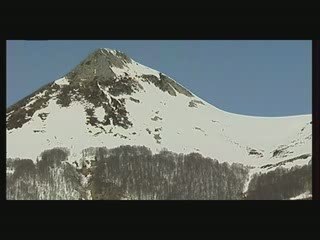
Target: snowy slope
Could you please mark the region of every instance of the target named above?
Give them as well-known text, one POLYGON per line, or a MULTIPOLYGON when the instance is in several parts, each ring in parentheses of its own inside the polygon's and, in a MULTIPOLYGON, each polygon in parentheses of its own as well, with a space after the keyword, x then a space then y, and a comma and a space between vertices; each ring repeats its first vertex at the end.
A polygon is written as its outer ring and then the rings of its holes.
POLYGON ((18 111, 35 105, 35 101, 47 95, 46 103, 32 112, 32 116, 26 115, 26 122, 20 127, 7 127, 7 158, 29 158, 35 160, 43 150, 55 147, 68 147, 71 153, 70 161, 78 161, 81 157, 81 151, 86 148, 91 147, 105 146, 110 148, 122 145, 143 145, 148 147, 154 152, 158 152, 164 148, 179 153, 197 152, 222 162, 241 163, 255 167, 254 171, 266 171, 282 162, 284 167, 307 164, 311 158, 311 115, 307 115, 284 117, 254 117, 229 113, 215 107, 193 94, 189 96, 178 91, 173 82, 166 82, 166 87, 174 90, 165 91, 154 82, 146 81, 145 75, 152 76, 160 80, 160 72, 142 65, 131 59, 124 58, 118 51, 107 49, 99 49, 87 64, 94 64, 89 73, 84 63, 74 71, 79 75, 79 86, 83 86, 93 77, 88 86, 94 86, 99 88, 99 94, 109 102, 113 101, 115 105, 110 105, 113 112, 117 111, 114 107, 122 104, 126 110, 128 119, 132 124, 125 128, 114 123, 114 118, 109 118, 110 124, 93 126, 87 123, 88 116, 86 112, 88 108, 94 108, 94 115, 100 123, 108 117, 101 105, 99 107, 85 98, 78 98, 82 89, 75 89, 70 96, 71 102, 66 108, 57 103, 60 94, 65 94, 64 87, 69 87, 77 81, 67 75, 50 84, 44 89, 31 97, 17 107, 8 109, 7 114, 7 126, 11 124, 17 118, 12 116, 18 111), (125 77, 139 86, 134 92, 117 95, 112 93, 109 87, 103 86, 94 80, 98 77, 103 75, 108 73, 114 84, 118 84, 125 77), (284 162, 302 155, 305 157, 284 162), (105 69, 109 72, 104 72, 103 64, 106 64, 105 69))

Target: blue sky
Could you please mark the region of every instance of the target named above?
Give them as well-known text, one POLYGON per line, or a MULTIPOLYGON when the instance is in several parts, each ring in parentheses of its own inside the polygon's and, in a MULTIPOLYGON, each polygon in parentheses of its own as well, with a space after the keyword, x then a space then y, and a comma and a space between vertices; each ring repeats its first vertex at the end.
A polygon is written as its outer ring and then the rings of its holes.
POLYGON ((78 41, 74 40, 62 41, 7 41, 7 107, 36 90, 43 85, 59 78, 68 72, 91 52, 98 48, 108 48, 120 50, 138 62, 167 74, 198 96, 217 107, 226 111, 242 114, 258 116, 284 116, 302 114, 311 114, 311 90, 312 74, 311 41, 262 41, 230 40, 226 41, 172 40, 136 40, 78 41))

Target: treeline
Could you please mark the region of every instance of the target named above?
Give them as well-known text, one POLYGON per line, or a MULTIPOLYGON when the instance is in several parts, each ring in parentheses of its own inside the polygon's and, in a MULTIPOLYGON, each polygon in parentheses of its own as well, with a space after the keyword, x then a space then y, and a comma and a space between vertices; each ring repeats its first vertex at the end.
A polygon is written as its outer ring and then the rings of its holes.
POLYGON ((55 148, 53 149, 44 151, 41 155, 41 160, 36 161, 36 163, 29 159, 7 159, 7 169, 13 169, 13 174, 7 174, 6 195, 7 199, 26 200, 41 200, 45 199, 50 200, 68 200, 79 199, 86 194, 81 184, 81 175, 78 174, 75 167, 66 162, 69 153, 64 149, 55 148))
POLYGON ((205 158, 198 153, 194 153, 186 155, 173 153, 165 150, 157 154, 153 154, 147 147, 125 146, 112 149, 100 148, 84 151, 85 155, 95 153, 95 160, 89 169, 81 165, 82 169, 78 169, 67 161, 68 153, 65 149, 53 149, 42 152, 40 160, 34 161, 27 159, 7 159, 7 168, 14 169, 13 174, 7 174, 7 199, 85 199, 87 190, 91 191, 92 199, 201 199, 241 199, 242 190, 248 174, 248 169, 240 164, 234 164, 220 163, 216 160, 205 158), (82 181, 84 170, 89 170, 92 175, 88 184, 83 185, 82 181))
MULTIPOLYGON (((231 200, 244 199, 243 190, 248 177, 249 168, 240 164, 234 164, 220 163, 216 160, 203 157, 200 153, 178 154, 166 150, 154 155, 148 148, 137 146, 121 146, 113 149, 101 148, 91 148, 83 151, 83 158, 78 166, 69 163, 68 158, 69 154, 67 150, 57 148, 45 151, 41 154, 41 158, 34 162, 29 159, 7 159, 7 199, 87 199, 91 198, 95 200, 139 199, 148 200, 231 200), (88 166, 85 160, 88 156, 91 160, 88 166)), ((247 199, 287 199, 300 194, 311 188, 311 165, 289 170, 279 168, 266 174, 254 176, 249 185, 247 199)))
POLYGON ((305 192, 312 192, 312 164, 301 166, 297 166, 290 169, 286 169, 281 167, 277 168, 273 171, 268 172, 263 174, 255 175, 250 182, 246 199, 253 200, 257 200, 261 199, 268 200, 282 200, 297 196, 305 192))
POLYGON ((121 146, 121 147, 109 150, 105 148, 98 149, 97 154, 97 162, 94 169, 90 187, 93 199, 143 199, 168 200, 173 199, 177 200, 182 199, 190 200, 197 199, 241 199, 241 196, 248 172, 247 168, 239 164, 230 165, 226 163, 220 163, 216 160, 205 158, 201 155, 197 153, 192 153, 187 155, 164 151, 153 155, 151 151, 145 147, 121 146))

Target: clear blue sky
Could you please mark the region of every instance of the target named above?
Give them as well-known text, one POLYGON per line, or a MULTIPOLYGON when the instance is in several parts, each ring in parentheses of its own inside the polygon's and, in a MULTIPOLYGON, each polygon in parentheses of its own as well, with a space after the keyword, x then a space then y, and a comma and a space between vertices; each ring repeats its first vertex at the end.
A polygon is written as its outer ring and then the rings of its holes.
POLYGON ((91 52, 98 48, 108 48, 120 50, 140 63, 160 71, 170 76, 204 100, 223 110, 236 113, 259 116, 282 116, 311 113, 311 90, 312 74, 311 41, 238 41, 234 40, 224 41, 188 41, 168 40, 164 41, 146 40, 142 41, 138 40, 78 41, 7 41, 7 107, 49 82, 55 80, 67 73, 91 52))

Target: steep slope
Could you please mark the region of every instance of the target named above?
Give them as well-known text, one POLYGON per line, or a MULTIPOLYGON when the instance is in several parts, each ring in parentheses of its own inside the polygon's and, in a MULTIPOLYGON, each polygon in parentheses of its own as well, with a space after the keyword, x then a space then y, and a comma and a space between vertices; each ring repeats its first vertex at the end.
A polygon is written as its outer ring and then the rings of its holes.
MULTIPOLYGON (((239 163, 252 167, 250 172, 249 181, 257 172, 265 173, 276 169, 280 167, 289 168, 308 164, 311 159, 311 115, 307 115, 284 117, 256 117, 240 115, 226 112, 211 105, 195 95, 168 76, 138 63, 121 52, 108 49, 98 49, 90 55, 69 73, 57 80, 46 85, 7 109, 7 158, 41 159, 40 153, 48 149, 59 147, 67 148, 70 153, 67 161, 74 164, 84 158, 92 159, 95 154, 83 154, 83 150, 89 147, 103 147, 114 148, 123 145, 135 145, 149 147, 153 153, 158 153, 164 148, 176 153, 182 153, 186 154, 196 152, 212 159, 216 159, 220 162, 239 163)), ((249 182, 245 188, 249 187, 249 182)))

